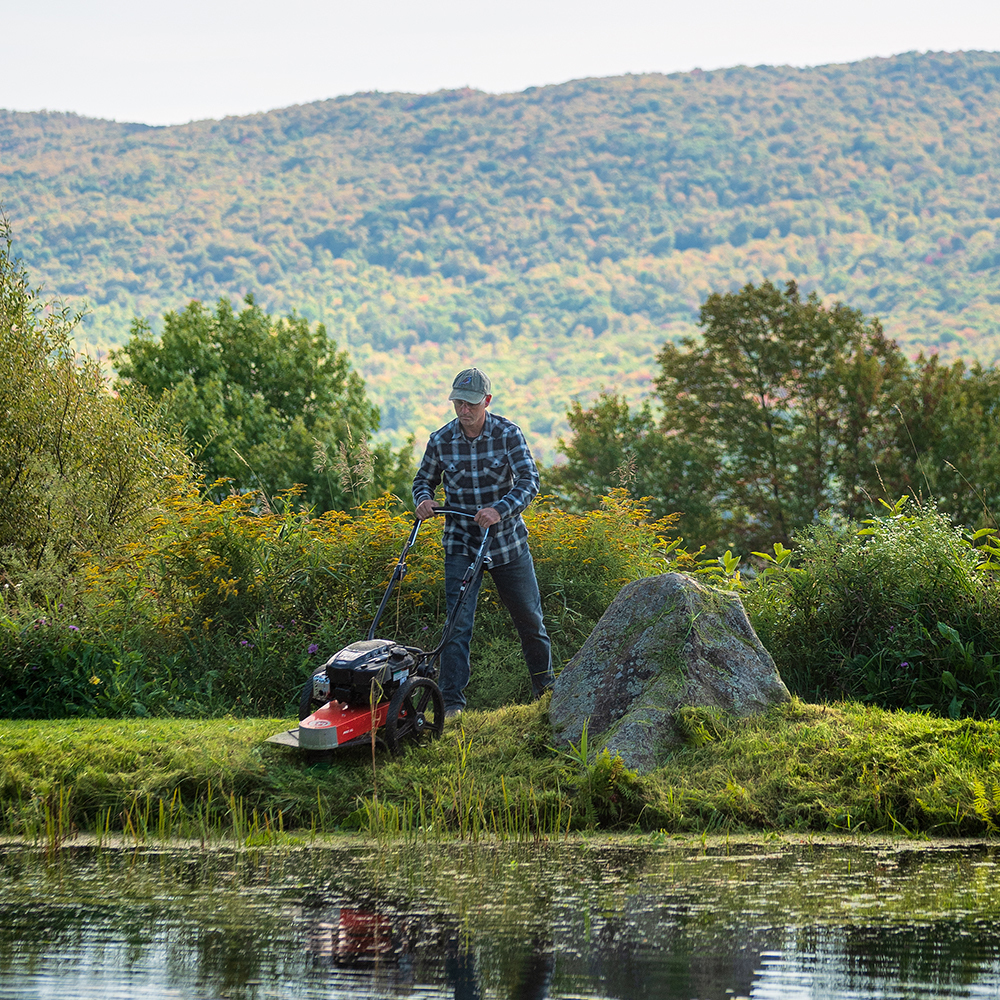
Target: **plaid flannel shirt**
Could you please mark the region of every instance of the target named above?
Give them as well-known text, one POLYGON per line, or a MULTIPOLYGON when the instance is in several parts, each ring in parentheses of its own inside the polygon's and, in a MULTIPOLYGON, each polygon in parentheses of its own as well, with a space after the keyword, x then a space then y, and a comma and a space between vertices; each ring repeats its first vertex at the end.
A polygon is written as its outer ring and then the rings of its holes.
MULTIPOLYGON (((493 507, 500 516, 489 551, 488 561, 494 565, 504 565, 527 551, 527 531, 521 513, 538 493, 539 485, 538 471, 520 428, 511 421, 486 411, 483 431, 473 440, 467 439, 457 418, 431 435, 413 484, 413 500, 416 505, 426 499, 433 499, 437 486, 443 482, 447 506, 473 514, 485 507, 493 507)), ((457 518, 447 518, 442 540, 447 554, 473 554, 481 541, 481 529, 472 522, 457 518)))

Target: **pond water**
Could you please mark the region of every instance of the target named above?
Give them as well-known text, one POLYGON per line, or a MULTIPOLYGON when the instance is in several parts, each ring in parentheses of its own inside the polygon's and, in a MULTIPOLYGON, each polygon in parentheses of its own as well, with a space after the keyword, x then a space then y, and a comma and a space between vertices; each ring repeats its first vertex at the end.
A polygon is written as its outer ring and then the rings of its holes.
POLYGON ((341 998, 645 998, 723 1000, 730 998, 924 998, 1000 997, 1000 851, 992 845, 836 844, 627 840, 490 847, 435 843, 391 849, 360 843, 253 850, 67 848, 52 857, 24 847, 0 847, 0 998, 341 998))

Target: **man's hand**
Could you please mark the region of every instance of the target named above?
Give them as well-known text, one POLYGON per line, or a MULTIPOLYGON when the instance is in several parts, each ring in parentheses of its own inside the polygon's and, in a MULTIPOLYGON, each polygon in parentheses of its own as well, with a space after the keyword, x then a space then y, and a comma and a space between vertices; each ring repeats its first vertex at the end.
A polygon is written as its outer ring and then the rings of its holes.
POLYGON ((495 509, 491 507, 487 507, 479 510, 474 519, 476 524, 485 529, 500 522, 501 517, 495 509))
POLYGON ((416 507, 415 512, 416 517, 421 521, 434 516, 437 510, 441 505, 436 501, 432 499, 425 499, 416 507))

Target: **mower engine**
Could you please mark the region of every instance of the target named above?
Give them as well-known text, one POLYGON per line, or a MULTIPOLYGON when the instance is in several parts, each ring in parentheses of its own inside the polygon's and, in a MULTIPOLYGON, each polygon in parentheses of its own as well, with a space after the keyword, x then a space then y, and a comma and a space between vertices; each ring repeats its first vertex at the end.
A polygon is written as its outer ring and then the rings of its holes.
POLYGON ((414 656, 404 648, 389 640, 372 639, 356 642, 340 650, 329 659, 322 671, 313 676, 313 697, 315 701, 326 701, 331 699, 348 704, 369 706, 388 697, 409 674, 415 664, 414 656), (373 686, 375 690, 374 699, 372 693, 373 686), (327 690, 323 693, 324 684, 327 690))

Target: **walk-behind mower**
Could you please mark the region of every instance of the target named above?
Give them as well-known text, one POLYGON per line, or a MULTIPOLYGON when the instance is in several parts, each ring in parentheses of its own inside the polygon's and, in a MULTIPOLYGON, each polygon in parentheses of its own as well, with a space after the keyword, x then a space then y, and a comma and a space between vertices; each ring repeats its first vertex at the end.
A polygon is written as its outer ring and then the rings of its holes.
MULTIPOLYGON (((415 521, 365 639, 346 646, 328 659, 321 670, 313 674, 300 693, 298 728, 271 736, 267 741, 314 751, 327 750, 370 742, 373 730, 382 730, 380 735, 393 753, 398 753, 406 740, 440 737, 444 726, 444 699, 435 681, 441 652, 448 642, 471 585, 483 568, 491 540, 491 528, 485 529, 478 549, 463 578, 458 600, 446 619, 440 643, 430 651, 374 637, 393 590, 406 574, 406 556, 416 540, 422 521, 415 521)), ((475 515, 440 507, 438 514, 468 518, 475 515)))

